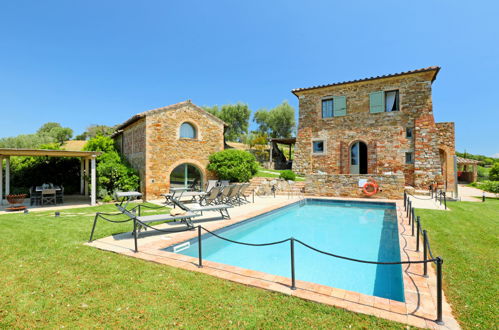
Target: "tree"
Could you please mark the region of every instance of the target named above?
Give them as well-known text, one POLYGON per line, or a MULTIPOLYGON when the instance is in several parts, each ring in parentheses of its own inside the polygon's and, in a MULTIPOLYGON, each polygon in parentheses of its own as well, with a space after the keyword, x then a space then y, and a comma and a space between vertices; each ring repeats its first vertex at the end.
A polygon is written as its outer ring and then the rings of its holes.
POLYGON ((54 122, 48 122, 43 125, 38 129, 37 134, 41 136, 48 136, 52 137, 56 141, 61 144, 65 141, 71 139, 74 131, 70 128, 66 127, 62 127, 60 123, 54 122))
POLYGON ((114 132, 115 128, 114 126, 100 125, 94 124, 87 127, 86 131, 79 135, 74 138, 77 140, 85 140, 93 138, 100 135, 105 136, 110 136, 114 132))
POLYGON ((98 196, 104 200, 110 200, 113 193, 118 190, 129 191, 138 190, 140 180, 136 170, 132 168, 123 156, 119 154, 115 147, 114 142, 110 137, 102 136, 96 136, 88 141, 85 145, 83 149, 89 151, 100 151, 104 153, 97 157, 97 166, 96 170, 97 174, 97 186, 98 196))
POLYGON ((287 101, 283 101, 280 105, 270 110, 262 109, 258 110, 254 115, 254 120, 259 126, 258 132, 265 134, 273 138, 288 138, 293 134, 295 127, 295 110, 287 101))
POLYGON ((495 163, 493 167, 490 170, 489 175, 489 179, 492 181, 499 181, 499 163, 495 163))
POLYGON ((0 139, 0 148, 17 148, 34 149, 38 148, 42 145, 52 143, 56 140, 51 136, 35 134, 22 134, 24 135, 19 135, 15 137, 8 137, 0 139))
POLYGON ((225 136, 228 141, 233 141, 240 142, 243 134, 247 134, 248 130, 250 114, 251 112, 247 104, 241 103, 235 104, 228 104, 224 105, 220 108, 216 105, 212 107, 203 107, 206 111, 219 118, 225 122, 229 125, 226 129, 225 136))

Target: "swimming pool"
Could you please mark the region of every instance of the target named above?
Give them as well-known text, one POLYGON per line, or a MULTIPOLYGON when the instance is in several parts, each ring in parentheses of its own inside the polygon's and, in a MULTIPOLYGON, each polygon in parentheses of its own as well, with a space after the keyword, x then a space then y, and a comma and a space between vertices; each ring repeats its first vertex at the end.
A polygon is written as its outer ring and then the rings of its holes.
MULTIPOLYGON (((400 253, 396 212, 395 204, 374 202, 350 202, 314 199, 308 199, 217 230, 216 234, 239 242, 256 243, 264 243, 282 240, 291 237, 298 239, 318 249, 339 255, 370 261, 400 261, 400 253)), ((321 254, 295 243, 295 267, 296 279, 404 302, 404 295, 401 265, 375 265, 348 261, 321 254)), ((290 277, 290 242, 277 245, 258 247, 235 244, 220 239, 206 232, 202 237, 203 259, 286 277, 290 277)), ((193 238, 187 244, 183 243, 168 247, 164 250, 198 258, 198 249, 197 238, 193 238)))

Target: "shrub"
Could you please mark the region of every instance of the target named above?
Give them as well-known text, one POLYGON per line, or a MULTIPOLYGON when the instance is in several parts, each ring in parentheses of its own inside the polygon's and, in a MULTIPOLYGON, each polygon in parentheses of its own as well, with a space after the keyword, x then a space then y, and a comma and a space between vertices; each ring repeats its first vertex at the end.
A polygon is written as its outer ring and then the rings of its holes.
POLYGON ((103 153, 97 157, 97 165, 96 169, 97 179, 97 185, 98 197, 105 201, 109 201, 111 197, 117 191, 131 191, 139 189, 139 182, 140 180, 135 169, 133 169, 123 156, 119 154, 114 145, 114 141, 110 137, 102 136, 96 136, 88 141, 83 150, 102 151, 103 153))
POLYGON ((295 181, 296 179, 296 175, 293 171, 289 170, 286 170, 282 171, 279 177, 285 180, 290 180, 295 181))
POLYGON ((499 194, 499 181, 486 181, 479 183, 479 188, 485 191, 490 192, 497 194, 499 194))
POLYGON ((258 164, 255 158, 251 153, 242 150, 228 149, 210 155, 207 169, 216 173, 219 179, 237 182, 247 182, 258 172, 258 164))
POLYGON ((489 180, 494 181, 499 181, 499 163, 495 163, 493 167, 490 169, 489 174, 489 180))

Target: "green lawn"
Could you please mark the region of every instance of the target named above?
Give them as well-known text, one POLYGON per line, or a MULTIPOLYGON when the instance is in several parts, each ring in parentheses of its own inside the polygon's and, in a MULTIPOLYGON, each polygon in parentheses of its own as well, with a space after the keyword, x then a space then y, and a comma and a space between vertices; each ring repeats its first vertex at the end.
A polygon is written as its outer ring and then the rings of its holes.
MULTIPOLYGON (((239 327, 262 328, 405 328, 405 326, 374 317, 353 313, 340 309, 234 283, 202 274, 174 268, 95 249, 82 245, 89 237, 94 211, 114 211, 112 204, 93 208, 86 208, 63 211, 60 217, 54 217, 53 212, 0 215, 1 228, 0 233, 0 328, 31 328, 92 327, 107 328, 128 327, 168 328, 176 326, 188 328, 234 328, 239 327)), ((130 230, 130 224, 114 224, 98 222, 95 236, 102 237, 130 230)))
MULTIPOLYGON (((254 176, 259 177, 261 177, 278 178, 283 170, 280 170, 266 169, 262 167, 259 167, 258 170, 257 174, 254 176), (267 173, 270 172, 272 173, 267 173)), ((296 177, 296 181, 302 181, 306 180, 302 177, 298 176, 296 177)))
POLYGON ((434 254, 444 257, 444 288, 446 295, 452 304, 453 310, 462 326, 468 329, 473 328, 490 329, 497 328, 499 311, 497 300, 499 292, 499 273, 497 264, 499 252, 499 199, 488 198, 485 203, 475 202, 453 202, 447 203, 451 211, 416 210, 421 217, 423 227, 428 230, 431 246, 434 254))

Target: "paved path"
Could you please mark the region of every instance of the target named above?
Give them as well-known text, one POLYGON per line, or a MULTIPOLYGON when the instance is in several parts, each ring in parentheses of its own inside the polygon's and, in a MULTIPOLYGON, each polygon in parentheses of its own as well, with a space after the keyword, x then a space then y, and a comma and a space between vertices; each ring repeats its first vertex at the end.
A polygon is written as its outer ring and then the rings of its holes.
POLYGON ((483 191, 483 190, 465 185, 463 184, 459 184, 458 193, 459 191, 459 196, 462 201, 481 202, 482 200, 482 196, 485 192, 486 197, 497 197, 495 194, 483 191))

